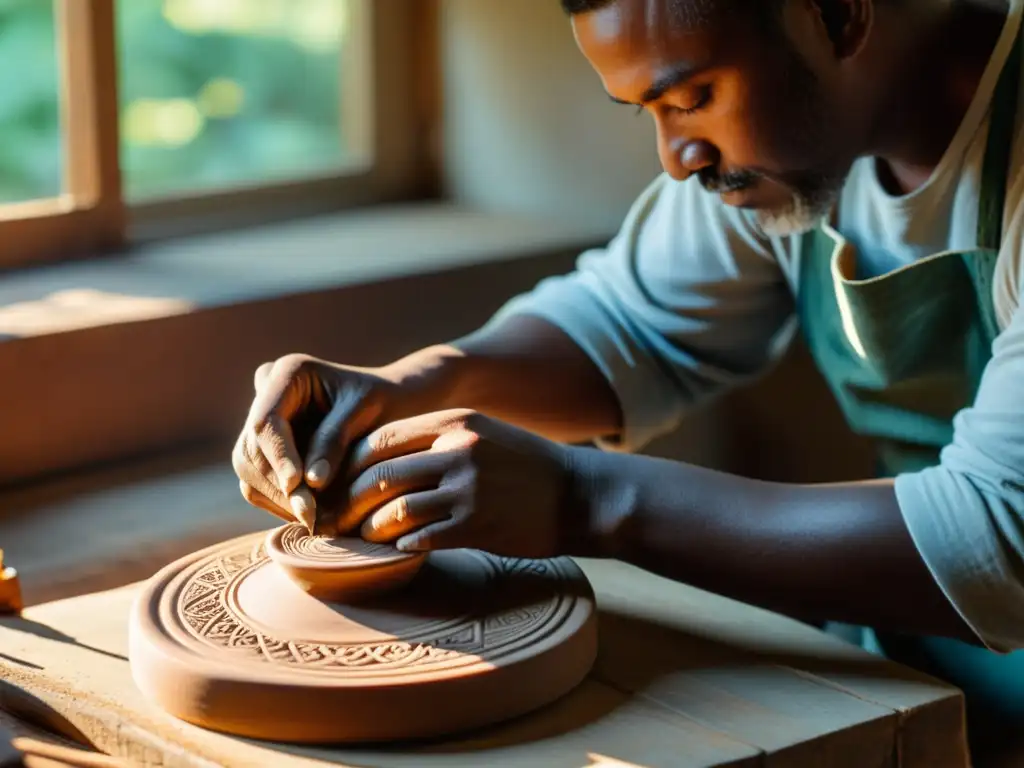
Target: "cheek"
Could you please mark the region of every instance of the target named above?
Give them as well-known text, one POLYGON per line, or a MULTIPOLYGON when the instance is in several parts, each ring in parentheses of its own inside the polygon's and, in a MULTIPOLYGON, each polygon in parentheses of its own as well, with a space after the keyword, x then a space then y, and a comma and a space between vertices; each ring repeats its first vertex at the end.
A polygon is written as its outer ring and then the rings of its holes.
POLYGON ((776 128, 781 116, 776 99, 759 88, 747 78, 736 74, 719 78, 715 86, 714 100, 704 122, 707 138, 715 144, 722 156, 724 168, 741 168, 756 167, 772 169, 778 165, 783 153, 779 145, 780 131, 776 128))
POLYGON ((839 138, 838 132, 828 130, 829 111, 820 96, 817 83, 808 71, 798 68, 786 68, 763 80, 750 93, 749 108, 752 125, 757 125, 761 136, 760 140, 769 148, 771 161, 783 169, 811 170, 816 168, 835 154, 836 143, 839 138))
POLYGON ((784 72, 765 72, 759 77, 743 77, 738 75, 724 80, 719 87, 718 109, 712 110, 708 124, 709 130, 722 155, 726 167, 752 167, 777 172, 814 166, 816 157, 824 156, 828 151, 817 128, 818 122, 809 99, 810 88, 805 84, 794 85, 784 72))

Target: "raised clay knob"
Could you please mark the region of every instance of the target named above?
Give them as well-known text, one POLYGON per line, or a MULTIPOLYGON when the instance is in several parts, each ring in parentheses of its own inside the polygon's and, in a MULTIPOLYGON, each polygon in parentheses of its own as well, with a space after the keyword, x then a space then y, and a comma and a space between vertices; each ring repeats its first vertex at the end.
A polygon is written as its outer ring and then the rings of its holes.
POLYGON ((301 524, 291 524, 271 531, 266 539, 266 551, 272 562, 305 591, 318 599, 333 602, 351 602, 400 588, 408 583, 420 569, 426 557, 425 553, 404 553, 389 546, 371 543, 359 538, 311 536, 301 524))

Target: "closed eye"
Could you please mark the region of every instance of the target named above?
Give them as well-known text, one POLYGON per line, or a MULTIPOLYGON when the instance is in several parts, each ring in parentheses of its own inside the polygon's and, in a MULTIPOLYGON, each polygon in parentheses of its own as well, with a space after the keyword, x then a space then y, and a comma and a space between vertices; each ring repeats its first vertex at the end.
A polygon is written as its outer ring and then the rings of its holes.
MULTIPOLYGON (((692 114, 707 106, 711 99, 712 91, 710 85, 700 86, 698 97, 691 107, 683 107, 675 105, 666 105, 665 109, 674 113, 687 114, 692 114)), ((636 105, 636 113, 637 117, 645 112, 645 104, 636 105)))
POLYGON ((710 84, 699 87, 697 99, 691 107, 675 107, 676 110, 685 114, 690 114, 704 108, 710 102, 712 92, 710 84))

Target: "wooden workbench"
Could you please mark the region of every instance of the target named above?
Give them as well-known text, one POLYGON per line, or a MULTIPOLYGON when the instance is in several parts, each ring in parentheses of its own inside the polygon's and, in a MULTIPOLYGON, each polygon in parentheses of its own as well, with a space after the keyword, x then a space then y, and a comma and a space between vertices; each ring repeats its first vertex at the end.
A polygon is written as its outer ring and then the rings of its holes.
POLYGON ((148 704, 133 686, 127 660, 126 621, 138 585, 37 606, 20 618, 0 619, 0 706, 24 718, 42 720, 107 753, 146 766, 269 766, 295 768, 327 765, 404 767, 583 768, 587 766, 662 768, 723 766, 964 768, 968 765, 960 694, 957 690, 892 664, 797 622, 652 576, 615 561, 580 561, 596 591, 601 612, 599 659, 588 680, 561 701, 526 718, 452 741, 384 748, 305 748, 262 743, 214 734, 173 720, 148 704))

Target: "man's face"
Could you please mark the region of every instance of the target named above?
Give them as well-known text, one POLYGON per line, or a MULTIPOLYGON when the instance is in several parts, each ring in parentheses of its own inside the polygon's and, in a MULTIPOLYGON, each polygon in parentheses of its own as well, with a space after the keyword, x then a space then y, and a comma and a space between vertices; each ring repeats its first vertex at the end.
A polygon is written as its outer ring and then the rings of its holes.
POLYGON ((597 72, 611 98, 650 113, 656 122, 660 159, 667 173, 680 180, 696 174, 705 189, 719 193, 727 204, 756 209, 767 232, 784 235, 814 227, 833 205, 856 154, 852 121, 841 111, 834 65, 813 18, 797 18, 797 39, 804 43, 802 52, 781 28, 775 28, 750 11, 729 13, 712 10, 710 18, 684 20, 669 11, 669 0, 619 0, 601 9, 574 17, 573 27, 580 49, 597 72))

